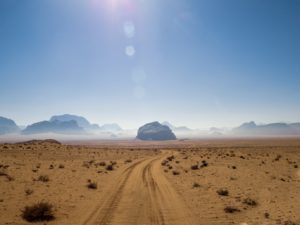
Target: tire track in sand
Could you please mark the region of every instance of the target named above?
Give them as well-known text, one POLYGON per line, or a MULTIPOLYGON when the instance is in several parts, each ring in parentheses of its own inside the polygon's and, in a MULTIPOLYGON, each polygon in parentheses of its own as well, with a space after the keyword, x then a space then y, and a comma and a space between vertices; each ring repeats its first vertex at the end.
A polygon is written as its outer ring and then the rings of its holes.
POLYGON ((196 224, 193 218, 181 199, 167 179, 165 177, 160 166, 161 161, 166 157, 165 153, 155 157, 147 158, 133 164, 125 169, 117 179, 113 186, 108 188, 109 192, 103 199, 102 204, 101 202, 85 221, 82 225, 194 225, 196 224))

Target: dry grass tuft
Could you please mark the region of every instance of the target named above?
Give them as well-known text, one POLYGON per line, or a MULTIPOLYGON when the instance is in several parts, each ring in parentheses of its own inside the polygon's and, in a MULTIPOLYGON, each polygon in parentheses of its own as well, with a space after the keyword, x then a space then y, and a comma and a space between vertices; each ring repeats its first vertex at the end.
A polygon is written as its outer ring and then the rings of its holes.
POLYGON ((45 202, 40 202, 30 206, 26 206, 22 212, 22 218, 29 222, 30 222, 49 221, 55 219, 53 208, 53 205, 49 203, 45 202))

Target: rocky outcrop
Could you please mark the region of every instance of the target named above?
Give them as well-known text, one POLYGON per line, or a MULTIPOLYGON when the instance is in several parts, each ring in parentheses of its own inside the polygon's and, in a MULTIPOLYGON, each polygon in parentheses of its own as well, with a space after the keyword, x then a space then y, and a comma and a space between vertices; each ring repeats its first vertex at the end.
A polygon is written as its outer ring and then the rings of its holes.
POLYGON ((144 140, 156 140, 160 141, 165 140, 176 140, 176 137, 172 131, 168 126, 160 124, 159 122, 154 122, 146 124, 138 129, 137 138, 137 139, 144 140))

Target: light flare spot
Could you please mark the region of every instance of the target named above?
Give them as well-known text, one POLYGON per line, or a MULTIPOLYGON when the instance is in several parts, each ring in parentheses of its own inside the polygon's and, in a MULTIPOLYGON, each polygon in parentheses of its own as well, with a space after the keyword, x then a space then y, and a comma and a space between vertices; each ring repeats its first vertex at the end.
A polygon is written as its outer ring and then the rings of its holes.
POLYGON ((126 55, 130 57, 134 56, 136 52, 135 48, 134 47, 134 46, 129 45, 131 46, 126 46, 125 51, 126 55))

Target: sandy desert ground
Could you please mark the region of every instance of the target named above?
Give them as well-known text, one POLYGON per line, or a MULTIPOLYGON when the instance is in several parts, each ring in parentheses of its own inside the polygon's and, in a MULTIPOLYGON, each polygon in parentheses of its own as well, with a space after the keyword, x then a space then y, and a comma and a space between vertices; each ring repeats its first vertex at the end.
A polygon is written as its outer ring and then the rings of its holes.
POLYGON ((203 140, 195 141, 150 142, 128 141, 59 144, 53 141, 6 144, 0 144, 0 224, 9 225, 32 224, 21 217, 25 208, 39 202, 46 202, 53 205, 54 220, 34 224, 65 225, 109 225, 215 225, 235 224, 240 225, 262 225, 272 224, 293 225, 300 224, 300 139, 286 139, 203 140))

